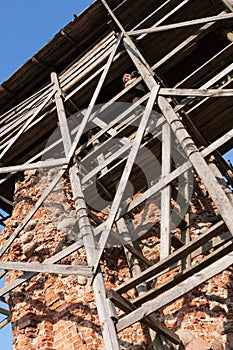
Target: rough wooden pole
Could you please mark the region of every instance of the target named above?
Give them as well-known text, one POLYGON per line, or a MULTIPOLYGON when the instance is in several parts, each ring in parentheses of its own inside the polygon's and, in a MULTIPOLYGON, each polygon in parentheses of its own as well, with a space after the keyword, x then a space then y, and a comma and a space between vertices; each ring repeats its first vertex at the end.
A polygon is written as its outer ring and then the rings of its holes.
MULTIPOLYGON (((160 259, 166 258, 170 254, 171 244, 171 186, 167 185, 161 192, 161 213, 160 236, 160 259)), ((162 177, 168 175, 171 171, 171 130, 169 125, 166 122, 163 126, 162 141, 162 177)))
MULTIPOLYGON (((93 267, 95 263, 96 249, 92 227, 89 220, 87 210, 85 199, 82 191, 80 179, 77 173, 78 170, 76 164, 69 169, 70 180, 75 203, 79 226, 80 234, 83 240, 86 252, 88 265, 93 267)), ((109 301, 106 296, 105 284, 100 269, 98 269, 93 281, 93 287, 99 318, 104 340, 105 349, 114 350, 120 350, 115 327, 112 317, 109 312, 109 301)), ((57 91, 55 97, 58 115, 64 147, 65 155, 68 156, 72 145, 72 143, 67 121, 64 104, 61 95, 59 83, 57 75, 53 72, 51 75, 51 79, 57 87, 57 91)))
MULTIPOLYGON (((133 254, 124 247, 125 252, 128 264, 131 271, 133 277, 138 276, 140 275, 142 271, 138 260, 133 254)), ((153 329, 149 328, 149 330, 151 341, 155 350, 160 350, 164 349, 163 345, 165 344, 166 346, 166 341, 162 335, 158 336, 156 332, 153 329)), ((125 222, 124 218, 121 218, 121 219, 117 221, 117 227, 120 234, 123 239, 127 242, 133 244, 125 222)), ((147 291, 147 288, 145 283, 141 283, 135 287, 136 291, 139 296, 143 294, 147 291)), ((150 316, 152 320, 153 319, 156 320, 156 316, 153 312, 150 316)))
POLYGON ((225 222, 230 232, 233 234, 232 209, 233 209, 232 205, 224 191, 219 184, 216 178, 211 171, 208 166, 208 165, 199 151, 183 124, 178 117, 166 99, 161 96, 158 99, 158 104, 161 110, 165 117, 168 121, 172 128, 178 140, 179 141, 196 171, 202 180, 219 210, 220 214, 225 222))
MULTIPOLYGON (((184 181, 184 185, 180 188, 181 196, 183 199, 184 203, 181 203, 182 207, 183 205, 187 207, 187 211, 185 214, 184 219, 186 223, 186 227, 185 228, 181 228, 181 238, 185 245, 189 243, 190 241, 190 217, 189 198, 189 187, 190 175, 189 171, 186 171, 183 175, 184 181)), ((182 260, 182 270, 184 270, 191 266, 191 255, 189 254, 183 259, 182 260)))

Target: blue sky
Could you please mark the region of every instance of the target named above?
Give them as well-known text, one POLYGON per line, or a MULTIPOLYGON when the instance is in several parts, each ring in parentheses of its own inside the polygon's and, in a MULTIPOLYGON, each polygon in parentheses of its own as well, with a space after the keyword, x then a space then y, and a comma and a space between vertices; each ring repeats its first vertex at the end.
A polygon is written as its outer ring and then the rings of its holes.
POLYGON ((6 1, 1 1, 0 22, 0 45, 1 49, 0 64, 0 83, 4 82, 11 75, 34 54, 40 49, 61 29, 73 19, 73 14, 79 14, 95 0, 42 0, 38 1, 28 0, 8 0, 6 1))
MULTIPOLYGON (((38 1, 28 0, 11 0, 3 1, 1 2, 0 23, 0 45, 1 49, 0 62, 0 84, 6 80, 22 65, 39 50, 61 29, 73 19, 73 15, 81 13, 84 9, 90 5, 94 0, 43 0, 38 1)), ((0 330, 0 349, 5 350, 12 350, 12 339, 10 325, 0 330)), ((226 155, 226 159, 230 159, 233 163, 233 150, 226 155)), ((0 302, 0 307, 4 306, 0 302)), ((2 320, 1 315, 0 320, 2 320)))
MULTIPOLYGON (((95 0, 42 0, 38 1, 30 0, 8 0, 6 1, 1 1, 0 22, 0 45, 1 49, 0 62, 0 84, 6 80, 21 66, 50 40, 60 30, 72 20, 74 14, 79 14, 95 0)), ((10 325, 0 329, 0 350, 12 350, 12 338, 10 325)), ((1 302, 0 307, 6 307, 1 302)), ((3 318, 0 315, 0 322, 3 318)), ((3 286, 1 281, 0 287, 3 286)))

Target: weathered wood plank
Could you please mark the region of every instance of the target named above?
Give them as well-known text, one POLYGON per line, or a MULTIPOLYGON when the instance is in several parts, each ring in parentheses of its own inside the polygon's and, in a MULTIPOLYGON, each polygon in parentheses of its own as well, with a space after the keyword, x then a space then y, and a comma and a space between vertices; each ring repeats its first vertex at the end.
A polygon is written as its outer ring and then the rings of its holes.
POLYGON ((7 317, 7 318, 0 322, 0 329, 1 329, 9 323, 10 323, 12 316, 11 315, 7 317))
MULTIPOLYGON (((174 343, 176 344, 180 344, 180 340, 178 335, 174 332, 168 328, 160 322, 150 316, 144 318, 142 318, 142 322, 155 331, 160 333, 161 334, 162 334, 174 343)), ((110 298, 116 305, 127 313, 129 313, 136 309, 136 306, 131 303, 120 296, 115 292, 112 290, 108 292, 109 299, 110 298)), ((121 331, 121 330, 118 326, 118 322, 116 325, 117 331, 121 331)), ((121 320, 117 321, 121 323, 121 320)))
POLYGON ((72 145, 67 156, 68 159, 71 159, 79 142, 80 138, 83 133, 84 129, 90 118, 94 106, 101 89, 103 85, 105 79, 109 71, 109 69, 116 53, 118 47, 121 41, 121 35, 119 35, 116 43, 113 49, 112 50, 99 81, 95 91, 92 97, 84 117, 79 127, 79 129, 76 135, 72 145))
POLYGON ((133 36, 137 36, 142 34, 146 34, 164 31, 173 29, 182 28, 187 26, 194 25, 211 22, 215 21, 214 22, 222 20, 227 20, 233 18, 233 14, 229 13, 229 14, 220 15, 203 18, 182 22, 171 24, 164 25, 162 26, 144 29, 130 31, 129 30, 128 35, 133 36))
POLYGON ((228 0, 221 0, 226 6, 226 7, 232 11, 233 13, 233 6, 232 2, 231 2, 228 0))
POLYGON ((42 272, 58 274, 62 274, 69 275, 76 274, 84 276, 89 276, 89 277, 93 275, 92 269, 90 267, 86 266, 65 265, 61 264, 36 263, 17 262, 7 261, 0 261, 0 268, 3 269, 7 270, 26 271, 35 272, 39 273, 42 272))
POLYGON ((233 245, 232 240, 221 247, 216 248, 216 250, 200 260, 194 265, 186 269, 181 273, 174 277, 169 280, 158 287, 152 288, 149 291, 138 297, 133 301, 136 306, 141 305, 147 301, 152 299, 165 292, 166 292, 177 284, 185 280, 189 277, 201 271, 206 267, 210 265, 215 262, 230 251, 233 250, 233 245))
MULTIPOLYGON (((110 211, 109 216, 106 222, 98 244, 102 248, 98 255, 97 259, 96 264, 98 264, 110 232, 117 213, 125 190, 128 180, 140 146, 142 139, 144 133, 154 104, 156 99, 159 87, 155 87, 152 91, 145 109, 143 117, 140 122, 135 138, 132 144, 132 148, 126 162, 126 164, 118 186, 112 205, 110 211)), ((94 266, 97 267, 97 265, 94 266)))
MULTIPOLYGON (((92 228, 88 216, 87 208, 81 185, 80 179, 78 175, 78 168, 76 162, 69 170, 70 180, 76 212, 78 219, 79 228, 86 252, 88 266, 93 266, 94 264, 97 251, 92 228)), ((71 159, 79 141, 81 135, 89 118, 91 112, 110 67, 112 61, 120 41, 120 37, 118 37, 118 41, 109 58, 90 103, 86 114, 74 141, 73 144, 70 134, 63 101, 62 100, 60 94, 56 94, 58 111, 58 118, 62 129, 61 132, 66 157, 70 160, 71 159)), ((98 267, 93 278, 93 289, 100 322, 105 346, 110 350, 119 350, 119 345, 113 320, 110 315, 110 311, 108 305, 108 300, 106 296, 105 285, 101 271, 98 267)), ((60 89, 58 79, 57 81, 57 87, 60 89)), ((55 80, 58 77, 54 76, 55 80)))
POLYGON ((232 205, 225 193, 221 187, 213 174, 210 170, 202 155, 198 150, 192 139, 172 108, 165 98, 160 95, 158 99, 158 104, 161 110, 165 117, 168 121, 172 128, 176 136, 190 160, 197 173, 200 177, 208 190, 211 196, 219 210, 223 219, 228 227, 230 232, 233 234, 233 224, 231 219, 232 213, 232 205))
POLYGON ((0 313, 6 315, 6 316, 10 316, 11 314, 12 313, 8 310, 4 309, 1 307, 0 308, 0 313))
POLYGON ((11 138, 11 140, 8 144, 6 148, 2 151, 0 155, 0 159, 4 158, 3 157, 10 148, 15 142, 22 134, 27 128, 30 124, 40 112, 46 105, 52 97, 54 95, 54 91, 51 91, 45 99, 37 109, 27 121, 13 138, 11 138))
MULTIPOLYGON (((171 246, 171 188, 169 184, 162 189, 161 194, 161 212, 160 235, 160 259, 166 258, 170 254, 171 246)), ((171 149, 172 151, 171 138, 172 136, 170 127, 166 122, 162 128, 162 171, 161 176, 163 177, 169 175, 171 171, 171 149)))
MULTIPOLYGON (((168 13, 153 25, 151 28, 155 28, 156 26, 156 28, 162 23, 177 12, 178 11, 191 0, 185 0, 183 1, 175 7, 168 13)), ((147 34, 149 33, 146 33, 141 35, 136 39, 139 40, 140 40, 147 34)), ((135 31, 135 30, 136 29, 132 30, 135 31)))
MULTIPOLYGON (((233 63, 230 64, 230 65, 226 67, 220 72, 211 79, 201 86, 200 89, 206 89, 208 88, 219 80, 223 77, 225 76, 233 70, 233 63)), ((177 112, 181 109, 188 103, 192 101, 194 99, 191 97, 187 97, 177 105, 175 106, 174 111, 177 112)))
POLYGON ((23 171, 28 170, 45 168, 56 167, 61 167, 65 165, 68 165, 65 158, 62 158, 58 159, 54 159, 42 161, 34 163, 25 163, 21 165, 10 166, 4 167, 0 167, 0 174, 4 174, 9 173, 23 171))
POLYGON ((164 293, 160 295, 156 298, 152 300, 148 301, 131 313, 118 321, 118 331, 121 331, 130 325, 140 320, 144 317, 162 308, 193 289, 202 283, 220 273, 231 265, 233 264, 233 253, 231 252, 229 253, 194 275, 186 279, 185 283, 181 282, 174 287, 168 290, 164 293))
POLYGON ((212 57, 201 65, 190 74, 176 84, 176 88, 182 85, 188 80, 198 74, 201 70, 209 68, 207 67, 212 63, 218 58, 225 54, 231 48, 232 48, 233 43, 231 43, 225 47, 221 50, 219 51, 212 57))
POLYGON ((220 222, 214 225, 204 234, 198 237, 178 250, 174 252, 164 259, 153 266, 143 271, 139 277, 135 278, 131 278, 130 280, 123 283, 119 286, 113 289, 118 293, 121 294, 141 283, 152 277, 156 274, 162 271, 169 266, 170 266, 197 249, 202 245, 210 240, 210 239, 218 234, 218 230, 223 226, 223 221, 220 222))
POLYGON ((233 89, 202 89, 204 88, 196 89, 195 89, 175 88, 161 88, 159 92, 159 95, 166 96, 186 96, 205 97, 229 97, 233 96, 233 89))
POLYGON ((63 175, 65 171, 65 169, 58 172, 56 177, 53 180, 49 187, 45 189, 45 190, 40 198, 31 210, 26 216, 16 229, 10 236, 3 246, 1 246, 0 251, 0 257, 5 253, 11 244, 16 238, 19 234, 26 226, 29 221, 40 207, 43 203, 44 201, 55 187, 63 175))
MULTIPOLYGON (((182 147, 189 158, 196 171, 204 183, 219 210, 231 233, 233 234, 233 224, 231 219, 232 205, 221 187, 218 183, 215 177, 211 172, 207 164, 195 144, 182 123, 169 103, 163 96, 158 96, 158 105, 169 124, 182 147)), ((141 60, 137 49, 130 39, 127 37, 123 39, 126 44, 126 49, 138 69, 149 89, 152 90, 157 84, 150 69, 147 68, 148 64, 143 62, 146 60, 141 60)))
POLYGON ((171 57, 175 55, 179 52, 187 47, 191 44, 197 40, 197 38, 201 38, 206 32, 208 30, 213 26, 215 22, 211 22, 206 24, 200 28, 192 35, 185 40, 163 57, 151 67, 153 68, 151 69, 155 70, 163 64, 167 62, 171 57))

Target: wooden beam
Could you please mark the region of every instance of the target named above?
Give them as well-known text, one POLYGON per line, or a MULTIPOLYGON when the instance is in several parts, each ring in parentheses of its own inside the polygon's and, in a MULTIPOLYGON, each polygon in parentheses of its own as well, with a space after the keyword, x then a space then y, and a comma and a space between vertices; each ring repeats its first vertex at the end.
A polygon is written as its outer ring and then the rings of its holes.
MULTIPOLYGON (((111 138, 114 139, 114 136, 118 135, 117 134, 117 126, 121 121, 121 126, 123 126, 126 128, 128 124, 136 122, 139 117, 140 116, 135 116, 135 109, 148 98, 150 94, 148 93, 137 101, 137 103, 127 105, 127 108, 120 115, 115 118, 104 127, 98 132, 94 135, 90 139, 85 146, 81 146, 76 150, 76 154, 77 154, 86 147, 87 147, 93 143, 94 141, 107 132, 111 135, 108 139, 108 140, 102 143, 99 147, 103 147, 111 138), (122 119, 128 116, 126 115, 129 115, 129 117, 125 119, 122 119), (115 129, 113 126, 116 125, 115 129)), ((119 142, 123 144, 128 144, 130 140, 125 137, 119 137, 119 142)), ((93 113, 93 115, 90 120, 91 120, 95 122, 96 117, 96 113, 93 113)), ((91 154, 87 154, 83 159, 85 159, 85 160, 93 155, 93 151, 91 154)), ((100 110, 99 113, 100 113, 104 110, 109 106, 104 105, 100 110)), ((160 121, 161 124, 162 122, 163 118, 161 116, 160 121)))
MULTIPOLYGON (((182 123, 171 106, 165 98, 161 96, 158 96, 158 105, 163 114, 171 127, 175 135, 198 174, 204 183, 220 212, 230 231, 233 235, 233 224, 231 219, 232 205, 223 190, 210 170, 208 166, 195 144, 182 123)), ((155 80, 151 71, 140 57, 141 56, 136 47, 132 42, 132 40, 126 36, 124 39, 126 49, 138 69, 149 89, 151 90, 158 85, 155 80)))
POLYGON ((38 273, 43 272, 48 273, 61 274, 70 275, 75 274, 83 276, 89 276, 89 277, 93 275, 92 269, 90 267, 86 266, 81 266, 67 265, 59 264, 37 263, 33 263, 5 261, 0 261, 0 268, 3 269, 8 270, 25 271, 36 272, 38 273))
MULTIPOLYGON (((161 212, 160 235, 160 258, 161 260, 166 257, 170 254, 171 246, 171 186, 167 185, 162 189, 161 194, 161 212)), ((166 122, 162 128, 162 156, 161 177, 165 177, 170 174, 171 170, 171 153, 172 149, 171 138, 172 136, 170 126, 166 122)))
POLYGON ((214 22, 222 20, 226 20, 231 19, 233 18, 233 13, 230 13, 226 14, 207 17, 194 20, 187 21, 178 23, 164 25, 162 26, 144 29, 130 31, 126 33, 131 36, 137 36, 142 34, 146 34, 164 31, 174 29, 181 28, 192 25, 196 25, 204 23, 214 22))
MULTIPOLYGON (((70 180, 73 196, 74 203, 78 220, 80 235, 82 237, 86 253, 88 266, 94 266, 95 258, 97 254, 97 251, 93 233, 93 229, 90 223, 88 216, 87 208, 81 185, 80 179, 78 175, 78 168, 76 162, 69 170, 70 180)), ((94 272, 96 273, 93 277, 93 289, 104 341, 105 347, 110 350, 120 350, 113 319, 111 318, 108 301, 105 288, 104 280, 100 269, 99 268, 94 272)), ((76 141, 78 141, 87 123, 91 112, 105 78, 108 71, 118 45, 116 45, 115 50, 113 50, 106 65, 105 69, 100 79, 95 92, 92 98, 87 112, 76 136, 76 140, 72 143, 71 137, 66 116, 64 104, 60 94, 56 94, 56 103, 58 111, 58 117, 61 128, 61 133, 63 141, 65 153, 65 156, 70 159, 72 158, 76 147, 76 141)), ((52 76, 57 87, 58 92, 60 88, 58 78, 55 72, 52 76)))
MULTIPOLYGON (((146 302, 169 290, 177 284, 184 281, 189 277, 201 271, 206 267, 210 265, 215 262, 228 253, 233 250, 233 245, 232 241, 228 242, 221 246, 216 248, 214 252, 210 253, 206 256, 180 273, 173 277, 172 277, 164 283, 158 287, 152 288, 149 291, 138 297, 133 301, 137 307, 138 306, 146 302)), ((206 279, 208 279, 208 275, 206 279)))
MULTIPOLYGON (((165 187, 165 186, 178 177, 186 171, 191 168, 191 162, 187 161, 172 172, 164 178, 163 178, 157 183, 151 187, 130 203, 130 204, 118 211, 116 218, 116 220, 123 216, 128 212, 129 212, 155 194, 165 187)), ((200 152, 205 157, 209 155, 219 147, 230 140, 233 136, 232 131, 227 133, 200 152)), ((98 235, 103 229, 103 223, 95 229, 95 234, 98 235)))
MULTIPOLYGON (((201 86, 200 89, 208 89, 208 88, 233 70, 233 63, 230 64, 230 65, 225 68, 211 79, 201 86)), ((192 101, 194 99, 191 97, 187 97, 177 105, 175 106, 174 111, 177 112, 182 109, 185 105, 192 101)))
POLYGON ((0 322, 0 329, 1 329, 9 323, 10 323, 12 316, 11 315, 9 316, 5 319, 0 322))
MULTIPOLYGON (((165 21, 175 13, 180 10, 183 6, 187 4, 190 0, 184 0, 163 17, 158 20, 151 28, 155 28, 156 26, 156 28, 162 23, 165 21)), ((137 41, 142 39, 147 33, 145 34, 140 35, 137 39, 137 41)), ((162 4, 161 8, 163 6, 162 4)), ((135 31, 135 29, 132 30, 135 31)))
MULTIPOLYGON (((45 260, 42 264, 53 264, 58 262, 62 259, 68 256, 80 248, 84 245, 79 243, 81 242, 75 242, 75 243, 58 253, 51 257, 45 260)), ((15 288, 21 285, 30 279, 38 273, 35 272, 27 272, 19 278, 5 286, 0 290, 0 297, 1 297, 6 294, 13 290, 15 288)))
POLYGON ((229 229, 229 230, 233 235, 233 223, 231 219, 232 213, 232 205, 228 198, 212 173, 209 168, 203 157, 197 148, 192 139, 174 111, 170 105, 164 97, 159 96, 158 100, 158 104, 161 110, 165 117, 168 121, 172 128, 175 135, 182 146, 185 152, 189 158, 193 166, 205 185, 215 203, 218 208, 221 215, 229 229))
POLYGON ((92 97, 84 117, 79 127, 79 129, 72 144, 68 154, 67 153, 67 158, 70 159, 73 155, 78 144, 81 136, 89 120, 93 110, 93 108, 97 99, 104 82, 107 75, 109 71, 111 64, 121 41, 121 35, 119 35, 115 45, 112 51, 106 64, 103 72, 101 76, 95 91, 92 97))
POLYGON ((173 265, 175 263, 181 259, 194 251, 208 241, 213 237, 217 235, 219 230, 223 225, 223 221, 220 222, 212 226, 208 231, 187 244, 178 250, 169 255, 168 257, 162 260, 153 266, 146 269, 146 270, 142 271, 141 275, 136 278, 131 278, 130 280, 126 281, 119 286, 113 289, 120 294, 124 293, 130 289, 159 273, 169 266, 173 265))
POLYGON ((205 97, 232 97, 233 95, 233 89, 220 89, 222 88, 216 89, 202 89, 204 88, 196 89, 174 88, 161 88, 159 92, 159 95, 166 96, 186 96, 205 97))
POLYGON ((230 9, 233 13, 233 3, 229 0, 221 0, 228 9, 230 9))
POLYGON ((177 88, 182 85, 184 85, 185 82, 197 74, 197 73, 206 68, 208 69, 208 65, 213 64, 213 62, 217 59, 219 59, 222 55, 226 55, 228 50, 233 48, 232 47, 233 43, 230 43, 221 50, 219 51, 213 56, 208 60, 206 61, 196 69, 190 74, 187 76, 182 80, 178 82, 175 86, 177 88))
MULTIPOLYGON (((136 255, 132 254, 124 245, 124 249, 129 268, 131 273, 133 277, 136 276, 140 275, 142 271, 139 262, 136 255)), ((117 227, 122 237, 127 241, 133 246, 136 244, 132 242, 132 240, 129 231, 125 222, 124 218, 123 218, 117 221, 117 227)), ((136 286, 136 291, 138 295, 139 296, 143 294, 147 291, 147 287, 145 283, 139 284, 141 285, 136 286)), ((156 331, 150 328, 149 331, 151 339, 152 345, 154 340, 156 337, 156 331)), ((153 313, 150 317, 151 321, 156 323, 156 319, 154 314, 153 313)), ((157 348, 153 346, 154 349, 158 349, 157 348)), ((139 247, 139 244, 137 244, 137 247, 139 247)), ((158 338, 161 335, 157 335, 158 338)))
POLYGON ((193 289, 207 280, 211 278, 220 273, 231 265, 233 264, 233 253, 231 252, 214 262, 209 266, 201 270, 201 271, 186 279, 185 283, 183 282, 177 284, 172 288, 168 290, 164 293, 160 295, 156 298, 152 300, 148 301, 131 313, 118 321, 118 331, 121 331, 126 328, 130 325, 140 320, 144 317, 149 315, 154 312, 162 308, 193 289))
POLYGON ((36 104, 44 97, 53 90, 52 83, 50 83, 29 97, 0 116, 0 120, 2 124, 3 123, 7 121, 12 121, 10 120, 15 119, 15 115, 22 114, 22 113, 27 111, 28 108, 31 108, 36 104))
MULTIPOLYGON (((125 222, 124 218, 121 218, 121 219, 117 221, 117 229, 118 233, 114 238, 118 239, 120 238, 119 242, 124 246, 125 251, 127 251, 132 255, 133 259, 138 259, 142 262, 143 262, 148 266, 152 266, 153 262, 147 259, 134 245, 131 238, 130 233, 125 222)), ((133 263, 132 270, 136 269, 134 264, 133 263)))
POLYGON ((95 266, 95 269, 99 263, 103 250, 104 249, 110 232, 117 213, 125 190, 127 183, 139 149, 149 118, 157 96, 158 91, 158 87, 155 87, 152 91, 145 109, 143 117, 140 122, 135 138, 132 144, 132 148, 126 162, 126 164, 118 186, 112 205, 110 211, 109 216, 106 222, 98 244, 101 250, 100 249, 95 266))
MULTIPOLYGON (((87 82, 90 82, 89 77, 90 72, 95 69, 95 72, 91 76, 94 77, 96 71, 100 74, 104 68, 102 67, 98 69, 99 65, 108 58, 116 42, 115 32, 111 32, 106 36, 96 45, 92 49, 87 52, 76 62, 69 68, 59 75, 59 80, 61 88, 64 92, 70 91, 72 87, 77 86, 78 82, 82 80, 87 77, 87 82)), ((78 86, 85 86, 81 84, 78 86)))
MULTIPOLYGON (((82 245, 84 244, 80 244, 80 242, 76 242, 71 245, 60 252, 49 258, 44 261, 44 263, 52 264, 58 262, 62 259, 68 256, 74 252, 84 246, 82 245)), ((0 297, 8 293, 28 280, 37 274, 33 272, 29 272, 12 282, 7 285, 0 290, 0 297)), ((217 224, 213 226, 204 236, 205 237, 200 237, 201 241, 196 244, 197 243, 193 241, 194 245, 187 253, 187 254, 193 250, 197 249, 206 242, 210 239, 216 235, 217 235, 218 231, 224 223, 222 221, 217 224), (205 235, 208 235, 207 238, 205 235)), ((171 265, 174 264, 172 260, 171 265)), ((175 262, 177 261, 175 258, 175 262)), ((127 290, 130 289, 129 287, 127 290)))
POLYGON ((25 163, 21 165, 17 165, 4 167, 0 167, 0 174, 4 174, 8 173, 19 172, 27 170, 37 169, 46 168, 57 167, 61 167, 69 164, 66 162, 66 158, 61 158, 59 159, 54 159, 36 162, 37 163, 25 163))
MULTIPOLYGON (((158 332, 163 335, 174 343, 179 345, 181 341, 180 341, 179 337, 176 333, 169 329, 164 325, 160 322, 150 316, 144 318, 142 318, 142 322, 150 328, 157 332, 158 332)), ((127 313, 129 313, 135 310, 136 310, 136 306, 131 303, 112 290, 111 290, 109 291, 108 292, 108 296, 116 305, 127 313)), ((118 325, 120 323, 121 325, 121 318, 116 325, 117 330, 118 332, 122 330, 118 325)), ((134 323, 133 321, 132 324, 134 323)))
MULTIPOLYGON (((97 174, 102 169, 118 158, 125 161, 128 157, 127 151, 132 147, 133 141, 127 138, 119 137, 119 143, 123 142, 123 146, 107 157, 106 160, 89 172, 82 178, 82 184, 86 183, 97 174), (128 142, 126 144, 125 138, 128 142), (125 157, 124 154, 125 153, 127 154, 125 157)), ((115 139, 119 133, 121 134, 124 129, 128 127, 129 123, 130 122, 126 122, 130 120, 134 123, 142 116, 136 116, 138 117, 129 118, 120 125, 126 125, 123 127, 121 127, 118 133, 114 128, 113 136, 110 137, 104 142, 99 145, 97 150, 94 150, 90 153, 83 157, 82 161, 81 161, 80 165, 81 169, 83 165, 87 162, 90 157, 90 161, 96 157, 100 151, 105 150, 109 151, 108 144, 111 144, 111 141, 115 139)), ((145 131, 145 135, 148 133, 153 133, 163 122, 163 118, 160 118, 158 123, 152 125, 148 125, 145 131)), ((162 133, 159 130, 155 135, 154 133, 152 138, 160 137, 158 136, 162 133)), ((147 144, 143 144, 139 146, 141 150, 147 144)), ((95 139, 96 134, 93 138, 95 139)))
POLYGON ((163 57, 152 66, 153 71, 154 71, 163 64, 167 62, 170 58, 179 52, 183 50, 193 43, 199 38, 203 37, 206 32, 215 24, 215 22, 211 22, 206 24, 200 28, 193 34, 173 49, 166 55, 163 57))
POLYGON ((13 138, 11 138, 11 140, 8 144, 6 148, 2 151, 0 155, 0 159, 4 158, 3 157, 10 148, 15 142, 23 133, 31 123, 45 106, 52 97, 54 95, 54 91, 53 91, 48 94, 48 95, 37 109, 27 121, 13 138))
POLYGON ((0 313, 6 315, 6 316, 10 316, 11 314, 12 313, 8 310, 4 309, 1 307, 0 308, 0 313))
POLYGON ((63 169, 58 172, 56 177, 55 177, 50 185, 45 190, 39 199, 31 210, 26 216, 16 229, 10 236, 0 249, 0 257, 5 253, 11 244, 17 237, 19 234, 26 226, 29 221, 37 211, 43 203, 44 201, 55 187, 63 175, 65 171, 65 169, 63 169))

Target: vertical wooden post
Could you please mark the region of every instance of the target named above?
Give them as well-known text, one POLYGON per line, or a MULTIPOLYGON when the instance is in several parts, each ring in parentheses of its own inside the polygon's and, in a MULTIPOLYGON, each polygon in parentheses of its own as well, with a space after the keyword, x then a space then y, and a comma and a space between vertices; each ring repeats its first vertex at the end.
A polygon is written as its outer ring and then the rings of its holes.
POLYGON ((220 214, 222 217, 231 233, 233 234, 232 209, 233 207, 231 203, 215 177, 209 168, 206 162, 194 143, 192 139, 182 123, 168 102, 163 96, 159 96, 158 101, 159 107, 171 126, 177 138, 190 160, 193 166, 205 185, 209 193, 219 210, 220 214))
MULTIPOLYGON (((124 248, 128 264, 131 271, 133 277, 141 274, 141 268, 138 260, 131 252, 126 249, 128 248, 124 248)), ((117 221, 117 227, 120 234, 123 239, 127 241, 127 243, 131 242, 132 243, 127 227, 123 218, 121 218, 121 219, 117 221)), ((144 282, 135 287, 137 292, 139 296, 147 291, 147 288, 144 282)), ((150 328, 149 329, 150 337, 153 344, 157 338, 156 336, 156 332, 150 328)), ((150 317, 154 318, 154 314, 151 314, 150 317)), ((160 350, 156 347, 155 348, 156 350, 160 350)))
MULTIPOLYGON (((187 207, 187 212, 185 213, 184 220, 186 222, 186 226, 183 230, 181 227, 181 238, 184 243, 187 244, 190 242, 190 219, 189 202, 188 204, 189 198, 189 178, 190 176, 189 171, 187 171, 183 174, 184 180, 184 186, 181 186, 183 187, 179 189, 181 192, 181 196, 182 196, 184 200, 184 204, 183 205, 187 207)), ((186 258, 182 259, 182 269, 184 270, 191 266, 191 255, 189 254, 186 258)))
MULTIPOLYGON (((77 165, 75 165, 70 168, 69 172, 71 184, 78 220, 80 233, 86 250, 87 260, 89 266, 95 266, 96 249, 92 227, 89 220, 84 196, 82 191, 80 179, 77 174, 78 172, 77 165)), ((109 300, 107 299, 104 281, 100 269, 98 269, 93 280, 93 287, 96 304, 105 345, 105 349, 114 350, 120 350, 114 323, 109 311, 109 300)), ((56 87, 55 100, 57 108, 59 122, 66 156, 68 156, 72 143, 67 121, 64 104, 61 96, 61 92, 57 75, 54 71, 51 74, 51 78, 56 87)))
MULTIPOLYGON (((166 258, 170 254, 171 242, 171 186, 167 185, 161 192, 161 213, 160 236, 160 259, 166 258)), ((163 126, 162 139, 162 177, 168 175, 171 171, 171 132, 169 124, 165 123, 163 126)))

